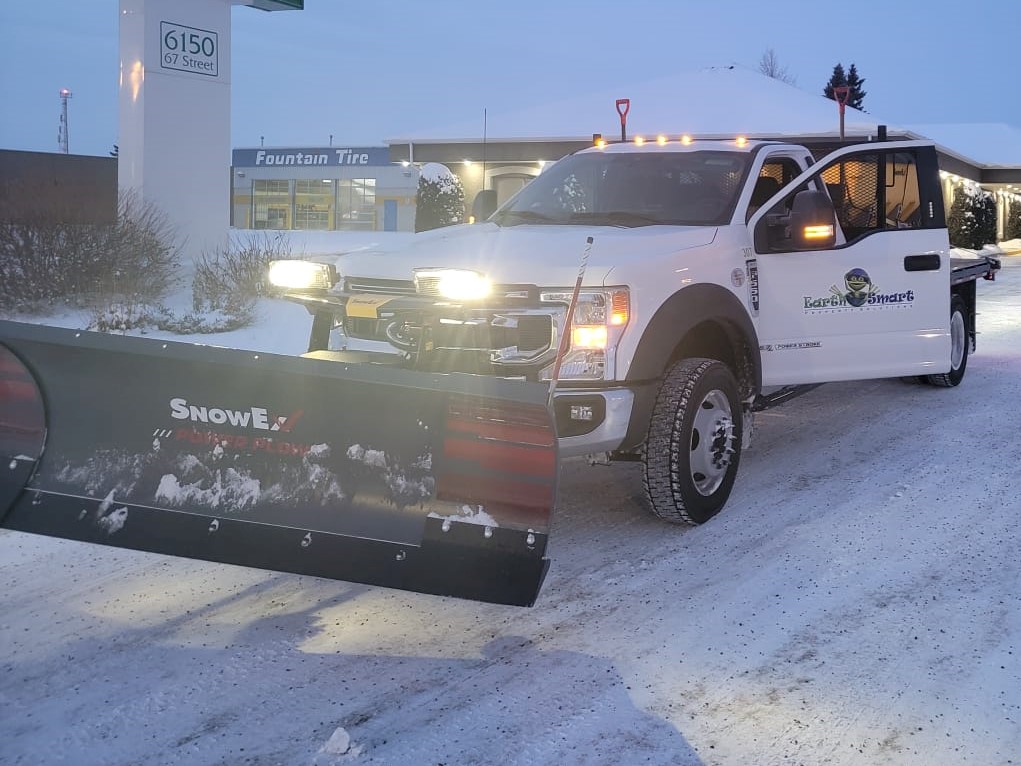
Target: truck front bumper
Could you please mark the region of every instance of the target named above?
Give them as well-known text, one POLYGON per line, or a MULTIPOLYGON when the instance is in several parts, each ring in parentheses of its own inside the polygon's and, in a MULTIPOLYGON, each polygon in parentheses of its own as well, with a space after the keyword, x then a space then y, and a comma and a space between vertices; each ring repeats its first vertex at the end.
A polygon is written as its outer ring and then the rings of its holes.
POLYGON ((559 435, 559 454, 563 457, 575 457, 615 450, 620 447, 627 434, 635 398, 631 389, 558 389, 554 401, 554 407, 557 431, 559 435))

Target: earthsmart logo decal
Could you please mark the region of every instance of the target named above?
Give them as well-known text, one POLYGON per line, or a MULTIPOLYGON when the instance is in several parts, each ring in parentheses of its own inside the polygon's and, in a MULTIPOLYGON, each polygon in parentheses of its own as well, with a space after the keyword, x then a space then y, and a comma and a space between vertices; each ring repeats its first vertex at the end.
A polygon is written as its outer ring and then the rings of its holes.
POLYGON ((914 303, 915 296, 912 290, 894 293, 884 293, 874 284, 866 271, 860 268, 853 268, 845 274, 843 286, 833 285, 830 289, 830 294, 823 297, 804 296, 804 313, 830 313, 842 311, 869 310, 910 307, 914 303))

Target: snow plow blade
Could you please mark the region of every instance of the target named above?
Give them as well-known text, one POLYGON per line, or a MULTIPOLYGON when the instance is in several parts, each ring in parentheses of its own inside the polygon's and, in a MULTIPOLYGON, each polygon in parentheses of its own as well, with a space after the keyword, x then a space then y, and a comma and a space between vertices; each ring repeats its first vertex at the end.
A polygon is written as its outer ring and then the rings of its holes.
POLYGON ((392 367, 265 354, 0 321, 0 523, 4 528, 146 551, 510 605, 532 605, 549 566, 545 553, 557 481, 556 437, 543 385, 476 376, 416 373, 392 367))

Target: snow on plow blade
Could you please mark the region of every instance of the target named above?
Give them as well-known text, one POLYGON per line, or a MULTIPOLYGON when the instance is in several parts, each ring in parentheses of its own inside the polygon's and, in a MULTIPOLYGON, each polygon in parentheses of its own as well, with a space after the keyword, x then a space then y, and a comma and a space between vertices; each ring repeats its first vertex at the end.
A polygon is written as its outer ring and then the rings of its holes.
POLYGON ((474 376, 415 373, 389 367, 273 355, 0 321, 0 516, 4 528, 147 551, 512 605, 532 605, 549 565, 545 552, 557 482, 556 438, 546 405, 546 386, 474 376))

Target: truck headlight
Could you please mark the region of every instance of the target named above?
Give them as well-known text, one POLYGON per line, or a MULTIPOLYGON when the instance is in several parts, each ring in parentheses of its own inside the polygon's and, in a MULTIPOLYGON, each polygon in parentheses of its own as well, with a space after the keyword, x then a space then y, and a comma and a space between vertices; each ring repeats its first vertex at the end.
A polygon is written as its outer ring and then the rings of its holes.
MULTIPOLYGON (((561 379, 596 380, 614 377, 616 347, 629 320, 630 310, 629 292, 625 287, 605 290, 580 290, 571 326, 565 330, 570 333, 570 346, 563 360, 560 372, 561 379)), ((541 301, 570 304, 574 291, 542 291, 541 301)), ((540 372, 540 378, 549 379, 552 373, 552 365, 540 372)))
POLYGON ((417 293, 427 295, 435 295, 450 300, 469 301, 482 299, 490 295, 492 288, 491 282, 485 275, 471 270, 451 269, 416 269, 413 274, 417 293))
POLYGON ((271 285, 279 289, 300 290, 328 290, 337 282, 337 275, 336 268, 331 264, 300 260, 278 260, 270 262, 268 270, 268 279, 271 285))

